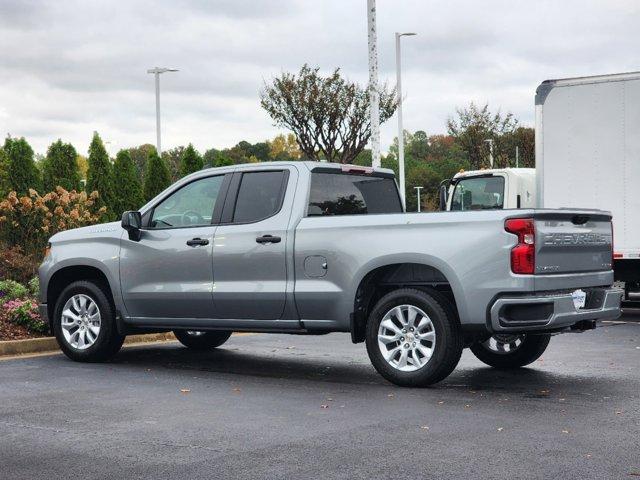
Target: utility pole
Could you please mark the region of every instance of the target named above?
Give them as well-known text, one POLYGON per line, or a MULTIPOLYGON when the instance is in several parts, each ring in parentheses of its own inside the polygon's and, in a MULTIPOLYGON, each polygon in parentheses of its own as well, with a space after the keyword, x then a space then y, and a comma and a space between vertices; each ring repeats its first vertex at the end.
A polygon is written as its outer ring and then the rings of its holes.
POLYGON ((417 34, 411 32, 401 33, 395 32, 396 56, 396 63, 397 85, 396 84, 397 102, 398 128, 399 180, 400 184, 400 191, 402 203, 406 205, 405 169, 404 148, 403 122, 402 115, 402 99, 401 76, 401 44, 400 40, 402 36, 413 36, 417 34))
POLYGON ((419 186, 418 187, 414 187, 417 193, 417 212, 421 212, 421 189, 424 187, 419 186))
POLYGON ((520 167, 519 166, 519 146, 516 146, 516 168, 520 167))
POLYGON ((155 67, 152 69, 147 70, 147 73, 155 75, 155 85, 156 107, 156 128, 157 142, 156 146, 158 155, 160 156, 162 155, 161 144, 161 137, 160 114, 160 82, 159 78, 160 74, 167 72, 177 72, 177 69, 163 68, 155 67))
POLYGON ((485 142, 487 142, 489 145, 490 149, 490 153, 489 158, 490 168, 493 168, 494 164, 494 140, 492 139, 486 139, 485 142))
POLYGON ((370 136, 372 156, 372 167, 377 168, 381 167, 380 152, 379 107, 378 76, 377 47, 376 14, 376 7, 375 0, 367 0, 368 36, 369 66, 369 86, 370 108, 370 114, 371 136, 370 136))

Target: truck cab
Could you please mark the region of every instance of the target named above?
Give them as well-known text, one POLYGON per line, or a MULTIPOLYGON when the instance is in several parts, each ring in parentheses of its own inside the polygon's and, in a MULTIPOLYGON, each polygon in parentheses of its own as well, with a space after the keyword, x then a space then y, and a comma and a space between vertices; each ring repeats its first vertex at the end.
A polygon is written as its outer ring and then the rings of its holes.
POLYGON ((532 168, 507 168, 503 169, 496 169, 461 171, 450 180, 444 181, 441 199, 441 209, 448 211, 481 210, 501 209, 534 208, 536 203, 536 171, 532 168))

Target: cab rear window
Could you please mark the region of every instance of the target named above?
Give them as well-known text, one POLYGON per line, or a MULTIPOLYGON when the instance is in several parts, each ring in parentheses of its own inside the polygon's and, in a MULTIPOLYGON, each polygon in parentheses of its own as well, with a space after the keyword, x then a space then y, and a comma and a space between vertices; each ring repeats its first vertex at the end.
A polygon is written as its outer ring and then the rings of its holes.
POLYGON ((394 178, 368 175, 362 175, 342 173, 312 172, 311 177, 311 188, 307 216, 349 215, 376 214, 401 213, 402 207, 394 178))

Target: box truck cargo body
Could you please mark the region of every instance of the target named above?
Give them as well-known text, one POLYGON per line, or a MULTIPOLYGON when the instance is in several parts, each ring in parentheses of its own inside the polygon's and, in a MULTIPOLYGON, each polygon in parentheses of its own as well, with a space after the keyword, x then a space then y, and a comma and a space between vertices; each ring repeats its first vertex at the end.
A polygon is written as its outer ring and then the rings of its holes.
POLYGON ((537 206, 547 208, 573 207, 604 209, 612 212, 614 229, 614 268, 616 279, 627 283, 627 290, 633 298, 640 281, 640 72, 546 81, 538 87, 536 94, 536 160, 537 206))

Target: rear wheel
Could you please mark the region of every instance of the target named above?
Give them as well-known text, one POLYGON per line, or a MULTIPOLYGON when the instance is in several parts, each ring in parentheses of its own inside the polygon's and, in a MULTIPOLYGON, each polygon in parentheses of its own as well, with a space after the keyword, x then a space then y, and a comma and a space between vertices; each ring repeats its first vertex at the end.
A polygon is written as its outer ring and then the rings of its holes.
POLYGON ((459 325, 451 307, 443 304, 446 300, 416 289, 398 289, 382 297, 371 312, 367 325, 366 344, 369 357, 376 370, 386 379, 399 386, 424 387, 443 380, 454 370, 460 358, 463 346, 459 325))
POLYGON ((548 346, 550 339, 550 335, 504 334, 497 334, 483 342, 472 345, 470 348, 474 355, 484 363, 493 367, 505 369, 522 367, 532 363, 542 355, 548 346))
POLYGON ((183 330, 175 330, 174 333, 177 339, 186 347, 197 350, 206 350, 218 347, 225 343, 230 337, 232 333, 231 331, 205 331, 183 330))
POLYGON ((119 334, 116 327, 114 310, 109 300, 107 291, 101 284, 91 281, 77 281, 67 286, 62 292, 55 305, 53 322, 53 332, 62 351, 70 358, 76 361, 89 362, 97 362, 107 360, 117 353, 121 347, 125 337, 119 334))

